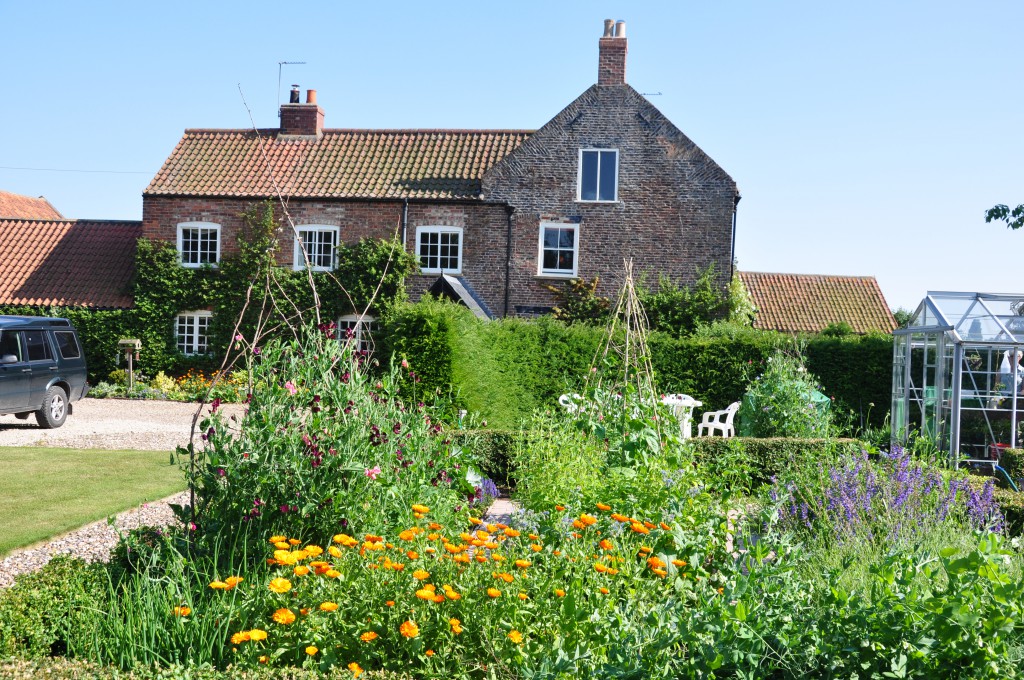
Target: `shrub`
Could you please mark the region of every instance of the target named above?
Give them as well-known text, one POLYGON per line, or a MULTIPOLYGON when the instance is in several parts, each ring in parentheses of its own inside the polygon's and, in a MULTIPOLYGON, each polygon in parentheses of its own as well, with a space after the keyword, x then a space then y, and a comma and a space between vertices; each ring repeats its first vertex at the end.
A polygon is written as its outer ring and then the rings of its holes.
POLYGON ((862 447, 860 441, 848 439, 753 438, 743 437, 722 438, 717 437, 701 437, 688 440, 694 452, 695 459, 702 465, 708 479, 713 483, 725 483, 743 490, 752 491, 772 482, 773 478, 788 470, 820 465, 839 456, 858 454, 862 447))
POLYGON ((829 433, 831 422, 830 405, 827 399, 818 392, 818 383, 806 370, 799 360, 780 351, 769 358, 764 371, 748 388, 737 416, 739 423, 738 431, 742 434, 757 437, 786 437, 809 438, 820 437, 829 433))

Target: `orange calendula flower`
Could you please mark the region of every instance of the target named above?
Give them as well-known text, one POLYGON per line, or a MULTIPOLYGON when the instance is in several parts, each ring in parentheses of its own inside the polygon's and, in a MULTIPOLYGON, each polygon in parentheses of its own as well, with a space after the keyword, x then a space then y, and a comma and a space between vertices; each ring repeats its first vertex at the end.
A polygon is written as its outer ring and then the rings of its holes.
POLYGON ((482 554, 475 554, 474 559, 479 563, 484 563, 488 561, 488 559, 486 555, 482 554))
POLYGON ((454 590, 450 588, 446 587, 445 590, 445 595, 448 599, 453 600, 458 600, 462 598, 461 594, 454 590))
POLYGON ((610 551, 614 549, 614 544, 607 539, 602 539, 599 543, 600 548, 607 551, 610 551))
POLYGON ((358 678, 364 672, 357 662, 352 662, 347 665, 347 667, 353 674, 353 678, 358 678))
POLYGON ((410 550, 406 552, 407 559, 414 560, 419 558, 419 555, 416 551, 410 550))
POLYGON ((415 596, 420 599, 427 601, 433 601, 435 596, 434 591, 426 589, 420 589, 415 592, 415 596))
POLYGON ((528 600, 529 596, 524 592, 520 592, 517 596, 519 600, 524 601, 528 600))
POLYGON ((271 537, 270 536, 269 542, 272 544, 288 540, 286 536, 276 535, 271 537))
POLYGON ((286 541, 281 541, 274 543, 274 547, 280 549, 286 549, 288 548, 290 544, 286 541))
POLYGON ((269 661, 269 657, 265 655, 261 655, 258 659, 259 664, 267 664, 269 661))
POLYGON ((319 610, 327 612, 332 612, 337 610, 339 605, 337 603, 329 601, 325 601, 319 605, 319 610))
POLYGON ((619 522, 630 522, 630 518, 621 514, 617 513, 613 513, 611 516, 612 519, 619 522))
POLYGON ((665 562, 657 556, 652 556, 647 559, 647 563, 650 568, 654 569, 658 568, 662 568, 666 566, 665 562))
POLYGON ((228 585, 224 582, 219 580, 215 580, 209 584, 209 588, 216 590, 228 590, 228 585))
POLYGON ((410 507, 414 512, 422 514, 426 514, 430 511, 429 507, 419 504, 414 504, 410 507))
POLYGON ((334 536, 332 540, 336 543, 343 545, 345 547, 352 547, 358 544, 358 540, 352 537, 342 533, 334 536))
POLYGON ((342 553, 341 549, 336 546, 330 546, 328 549, 329 554, 334 557, 337 558, 341 557, 342 553))
POLYGON ((599 562, 594 564, 594 568, 596 572, 603 573, 608 571, 608 567, 604 564, 599 562))
POLYGON ((645 535, 649 534, 650 530, 642 524, 634 522, 630 524, 630 528, 633 532, 645 535))
POLYGON ((496 562, 501 562, 505 559, 502 555, 498 554, 491 554, 491 559, 496 562))
POLYGON ((515 538, 520 536, 520 531, 510 528, 504 528, 503 531, 504 535, 510 538, 515 538))
POLYGON ((561 505, 557 505, 556 503, 555 508, 558 511, 564 511, 565 509, 565 507, 561 505))
POLYGON ((272 580, 268 585, 269 589, 276 593, 282 594, 287 592, 291 589, 292 585, 289 580, 280 577, 272 580))
POLYGON ((282 608, 275 611, 272 617, 274 621, 282 625, 289 625, 296 620, 296 614, 289 609, 285 608, 282 608))
POLYGON ((638 550, 639 553, 644 554, 648 554, 654 551, 653 550, 653 549, 647 546, 641 546, 638 550))
POLYGON ((186 617, 191 614, 191 608, 183 605, 174 607, 172 611, 173 615, 177 616, 186 617))
POLYGON ((646 528, 651 529, 655 528, 654 524, 648 521, 644 521, 643 524, 646 528))
POLYGON ((420 631, 418 625, 411 620, 407 620, 400 625, 400 634, 407 638, 414 638, 418 636, 420 631))
POLYGON ((507 635, 508 639, 509 639, 515 644, 521 644, 523 640, 523 636, 520 632, 516 630, 511 630, 507 635))
POLYGON ((398 536, 400 540, 407 541, 411 541, 415 539, 416 533, 410 529, 407 529, 400 532, 398 536))
POLYGON ((661 568, 652 568, 652 571, 657 575, 662 578, 665 578, 667 575, 667 571, 661 568))
POLYGON ((599 501, 596 505, 597 509, 601 511, 607 511, 611 510, 611 506, 600 502, 599 501))
POLYGON ((462 633, 463 631, 460 620, 456 618, 450 618, 449 622, 452 632, 457 635, 462 633))
POLYGON ((340 572, 334 569, 328 569, 323 575, 328 578, 338 578, 342 575, 340 572))
POLYGON ((304 565, 298 565, 294 567, 293 572, 296 576, 304 576, 310 574, 310 568, 304 565))
POLYGON ((616 575, 620 572, 619 571, 618 569, 611 568, 609 567, 605 573, 608 575, 616 575))
POLYGON ((501 591, 495 588, 491 587, 487 589, 487 595, 492 598, 497 598, 501 596, 501 591))
POLYGON ((395 606, 395 602, 391 600, 389 600, 385 602, 386 606, 391 607, 395 606))
POLYGON ((311 645, 305 648, 305 653, 310 656, 315 656, 318 652, 319 651, 317 647, 311 645))
POLYGON ((266 640, 268 636, 267 631, 260 629, 253 629, 249 631, 250 639, 253 641, 259 641, 266 640))
POLYGON ((235 576, 231 576, 224 580, 228 588, 226 589, 231 589, 235 587, 244 580, 242 577, 235 576))
POLYGON ((543 550, 543 546, 540 544, 531 544, 530 548, 534 553, 539 552, 543 550))
POLYGON ((660 521, 659 526, 660 528, 665 531, 671 531, 671 527, 665 523, 660 521))
POLYGON ((586 527, 585 526, 582 521, 578 519, 574 519, 572 523, 572 526, 577 529, 583 529, 586 527))
POLYGON ((469 522, 474 525, 479 525, 483 523, 482 520, 479 519, 475 517, 469 517, 469 522))
POLYGON ((511 583, 514 579, 513 575, 509 573, 493 573, 492 576, 497 579, 501 579, 507 583, 511 583))
POLYGON ((293 546, 296 546, 301 544, 301 540, 292 538, 288 540, 288 543, 293 546))
POLYGON ((609 594, 609 589, 605 587, 602 587, 598 590, 603 594, 609 594))
POLYGON ((525 569, 531 566, 532 563, 528 560, 522 559, 518 559, 514 561, 515 566, 521 569, 525 569))
POLYGON ((472 560, 469 554, 464 553, 456 555, 452 558, 454 562, 467 564, 472 560))
POLYGON ((242 631, 232 635, 230 638, 231 643, 234 645, 238 645, 251 639, 249 631, 242 631))
POLYGON ((567 594, 566 593, 563 589, 555 589, 554 594, 558 597, 563 597, 567 594))
POLYGON ((360 639, 364 642, 368 643, 378 638, 379 637, 377 633, 372 631, 368 631, 361 634, 360 639))
POLYGON ((435 654, 434 650, 430 649, 427 649, 424 654, 428 657, 433 657, 435 654))
POLYGON ((308 556, 313 556, 313 557, 321 555, 323 552, 323 548, 319 546, 315 545, 309 545, 304 548, 304 550, 308 556))
POLYGON ((580 515, 580 521, 586 526, 591 526, 597 523, 597 518, 591 515, 584 513, 580 515))
POLYGON ((678 568, 682 568, 686 566, 686 561, 678 559, 673 559, 672 558, 671 563, 678 568))

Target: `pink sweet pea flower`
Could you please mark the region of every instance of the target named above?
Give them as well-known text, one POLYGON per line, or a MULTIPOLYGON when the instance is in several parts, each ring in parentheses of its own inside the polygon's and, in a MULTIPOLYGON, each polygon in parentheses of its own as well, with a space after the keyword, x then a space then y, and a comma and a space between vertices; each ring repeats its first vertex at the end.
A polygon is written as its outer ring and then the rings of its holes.
POLYGON ((291 381, 287 381, 284 386, 288 390, 291 395, 295 395, 297 393, 297 389, 295 385, 291 381))
POLYGON ((374 466, 376 467, 366 469, 364 474, 372 480, 376 480, 376 478, 383 472, 379 466, 374 466))

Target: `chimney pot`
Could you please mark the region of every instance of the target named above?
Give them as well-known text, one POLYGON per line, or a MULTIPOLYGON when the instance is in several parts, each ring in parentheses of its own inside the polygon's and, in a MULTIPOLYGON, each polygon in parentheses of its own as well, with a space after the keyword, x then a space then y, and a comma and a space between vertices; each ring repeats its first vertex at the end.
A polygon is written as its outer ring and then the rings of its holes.
POLYGON ((606 19, 604 22, 604 37, 613 37, 614 20, 610 19, 606 19))
POLYGON ((626 21, 620 20, 615 23, 615 32, 614 36, 617 38, 626 38, 626 21))
POLYGON ((293 84, 290 92, 290 96, 289 103, 300 103, 300 93, 298 84, 293 84))
POLYGON ((605 34, 599 41, 599 68, 597 85, 601 86, 624 85, 627 50, 627 41, 625 35, 625 22, 621 20, 612 24, 611 20, 605 20, 605 34))
POLYGON ((317 91, 314 89, 307 89, 307 95, 306 104, 317 104, 317 91))

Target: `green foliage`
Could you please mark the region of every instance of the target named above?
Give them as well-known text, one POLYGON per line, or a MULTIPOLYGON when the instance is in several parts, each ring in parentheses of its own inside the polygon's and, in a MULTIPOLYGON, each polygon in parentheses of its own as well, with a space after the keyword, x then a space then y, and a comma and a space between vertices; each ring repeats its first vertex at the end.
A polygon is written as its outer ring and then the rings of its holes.
POLYGON ((851 325, 845 321, 841 321, 831 323, 824 328, 821 332, 822 336, 830 338, 840 338, 852 335, 854 331, 851 325))
POLYGON ((64 556, 57 556, 38 572, 20 577, 14 585, 6 589, 0 589, 0 656, 15 655, 30 658, 65 655, 70 647, 85 648, 99 605, 98 591, 103 578, 101 569, 64 556))
POLYGON ((599 278, 595 276, 592 281, 588 281, 584 278, 575 278, 565 282, 561 287, 550 285, 544 285, 548 290, 555 293, 557 302, 552 311, 552 316, 569 324, 579 322, 603 324, 609 317, 611 303, 609 299, 598 295, 597 290, 599 283, 599 278))
POLYGON ((515 469, 513 461, 514 450, 521 445, 524 434, 522 430, 492 429, 459 430, 450 433, 452 443, 469 449, 473 452, 482 475, 505 487, 514 486, 515 469))
POLYGON ((692 288, 687 286, 679 287, 669 276, 659 275, 656 291, 651 291, 641 284, 639 288, 639 298, 646 312, 651 330, 665 332, 676 337, 682 337, 729 315, 731 308, 736 307, 738 316, 742 316, 742 303, 738 300, 732 305, 726 292, 719 285, 713 262, 705 269, 698 272, 698 276, 692 288))
POLYGON ((826 436, 830 432, 831 422, 830 404, 827 400, 819 401, 818 382, 804 367, 800 359, 778 351, 768 359, 764 372, 750 384, 743 398, 737 417, 741 423, 736 431, 756 437, 786 437, 809 438, 826 436))
POLYGON ((905 308, 901 307, 891 311, 892 312, 898 328, 907 328, 913 317, 914 312, 905 308))
POLYGON ((728 321, 741 326, 752 326, 756 318, 756 309, 749 293, 738 274, 735 271, 727 289, 728 321))
POLYGON ((1019 205, 1011 210, 1007 205, 999 204, 986 211, 985 216, 986 223, 997 221, 1004 221, 1010 229, 1018 229, 1024 226, 1024 204, 1019 205))
POLYGON ((853 439, 802 439, 798 438, 700 437, 689 440, 695 458, 702 466, 708 479, 747 491, 756 491, 759 487, 771 483, 772 478, 787 470, 816 466, 821 460, 830 460, 840 455, 857 453, 861 448, 861 442, 853 439))

